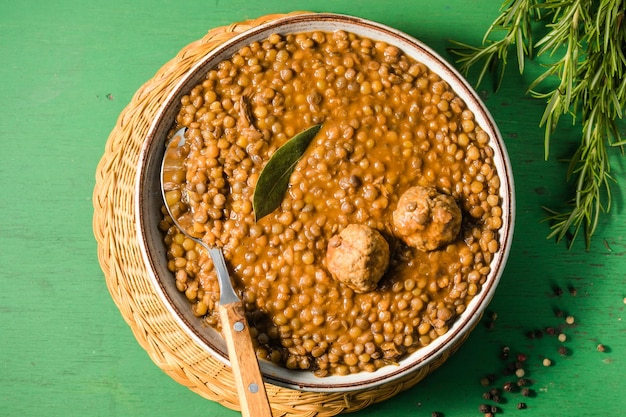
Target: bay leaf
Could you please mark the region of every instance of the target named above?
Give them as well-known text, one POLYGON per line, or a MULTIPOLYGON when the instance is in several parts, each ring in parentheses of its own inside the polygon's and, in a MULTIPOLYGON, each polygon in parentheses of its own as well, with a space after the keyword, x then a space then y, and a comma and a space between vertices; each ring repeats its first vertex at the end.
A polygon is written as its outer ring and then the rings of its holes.
POLYGON ((288 188, 291 175, 312 140, 321 128, 321 123, 306 129, 289 140, 279 148, 274 153, 264 167, 259 176, 253 195, 253 209, 256 222, 273 211, 280 205, 288 188))

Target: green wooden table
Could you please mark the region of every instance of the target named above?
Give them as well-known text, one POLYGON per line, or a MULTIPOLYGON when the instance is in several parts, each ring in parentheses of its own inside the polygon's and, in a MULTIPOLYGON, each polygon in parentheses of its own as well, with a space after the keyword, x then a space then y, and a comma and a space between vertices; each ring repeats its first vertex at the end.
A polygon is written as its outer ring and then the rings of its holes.
MULTIPOLYGON (((94 173, 112 127, 135 91, 184 46, 202 36, 211 28, 267 14, 300 10, 329 11, 357 15, 396 27, 424 41, 451 61, 446 49, 449 38, 476 43, 497 14, 500 1, 411 1, 321 0, 317 2, 268 0, 261 2, 238 0, 204 2, 156 0, 120 1, 0 1, 0 136, 4 144, 0 153, 0 280, 0 416, 235 416, 239 414, 202 398, 165 375, 139 346, 110 297, 96 255, 96 244, 92 231, 94 173)), ((498 94, 485 87, 479 90, 502 132, 511 155, 517 190, 517 227, 510 260, 490 309, 498 315, 492 326, 480 324, 457 354, 423 382, 387 401, 355 413, 364 416, 429 416, 436 410, 448 417, 477 415, 485 389, 479 380, 492 372, 500 385, 509 378, 501 374, 507 363, 499 358, 503 346, 509 346, 513 360, 519 352, 526 355, 525 369, 535 395, 526 398, 517 393, 507 394, 500 408, 504 415, 545 416, 622 416, 626 407, 626 316, 626 243, 625 158, 614 157, 615 201, 611 215, 603 217, 589 252, 579 240, 571 250, 545 239, 548 232, 541 206, 559 207, 569 188, 564 182, 566 164, 558 160, 577 144, 576 130, 564 125, 548 162, 544 161, 542 130, 537 126, 544 104, 526 97, 524 89, 533 73, 521 76, 512 68, 498 94), (535 333, 550 326, 568 336, 564 343, 554 335, 535 333), (573 325, 563 324, 567 314, 576 318, 573 325), (544 367, 541 360, 551 358, 552 366, 544 367), (568 347, 565 357, 558 352, 559 346, 568 347), (563 288, 563 295, 554 295, 554 287, 563 288), (603 353, 596 349, 599 343, 607 347, 603 353), (522 400, 529 408, 516 410, 522 400)))

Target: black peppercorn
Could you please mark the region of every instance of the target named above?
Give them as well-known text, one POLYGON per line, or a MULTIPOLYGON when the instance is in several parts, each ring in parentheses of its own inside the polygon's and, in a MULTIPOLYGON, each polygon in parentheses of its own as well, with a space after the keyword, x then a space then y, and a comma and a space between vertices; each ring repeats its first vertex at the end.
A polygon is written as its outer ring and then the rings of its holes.
POLYGON ((433 411, 431 414, 431 417, 443 417, 443 414, 437 411, 433 411))
POLYGON ((507 346, 505 346, 501 349, 500 358, 504 360, 505 360, 509 358, 510 350, 511 349, 507 346))
POLYGON ((514 385, 512 382, 508 381, 503 384, 503 390, 507 392, 512 392, 514 389, 514 385))
POLYGON ((483 413, 484 414, 491 412, 491 406, 487 404, 483 404, 479 405, 479 412, 483 413))
POLYGON ((553 287, 553 292, 556 297, 560 296, 564 293, 563 292, 562 288, 558 287, 553 287))
POLYGON ((568 353, 568 349, 566 347, 562 346, 560 346, 558 350, 559 354, 563 356, 566 356, 568 353))
POLYGON ((522 402, 521 402, 517 404, 517 408, 520 409, 526 409, 527 407, 526 403, 522 402))

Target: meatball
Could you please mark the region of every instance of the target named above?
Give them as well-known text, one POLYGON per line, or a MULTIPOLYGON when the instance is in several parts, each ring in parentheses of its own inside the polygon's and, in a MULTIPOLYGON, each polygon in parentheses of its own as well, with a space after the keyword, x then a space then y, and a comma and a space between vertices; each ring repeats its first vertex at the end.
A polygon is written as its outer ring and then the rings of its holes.
POLYGON ((334 279, 339 281, 351 288, 356 292, 362 293, 374 290, 388 267, 390 254, 389 245, 383 236, 376 230, 365 225, 355 224, 350 224, 337 235, 333 236, 329 241, 326 257, 327 267, 334 279))
POLYGON ((396 209, 393 213, 393 222, 396 234, 400 237, 409 245, 423 251, 430 251, 435 250, 455 240, 460 230, 462 218, 461 210, 452 196, 438 192, 434 187, 415 186, 407 190, 400 198, 396 209))

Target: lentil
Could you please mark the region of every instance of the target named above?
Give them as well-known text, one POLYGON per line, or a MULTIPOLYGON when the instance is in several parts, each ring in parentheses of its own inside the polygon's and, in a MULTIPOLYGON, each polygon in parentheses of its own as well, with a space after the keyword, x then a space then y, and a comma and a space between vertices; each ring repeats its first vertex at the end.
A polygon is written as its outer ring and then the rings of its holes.
MULTIPOLYGON (((174 129, 188 127, 180 177, 182 192, 165 195, 179 213, 192 212, 195 231, 209 244, 221 246, 238 290, 243 296, 254 333, 257 356, 289 368, 312 370, 317 376, 372 371, 426 345, 441 336, 479 290, 490 271, 489 262, 500 246, 498 230, 502 225, 500 179, 493 162, 489 138, 463 102, 441 78, 394 47, 344 32, 270 36, 267 42, 254 42, 207 72, 205 79, 182 98, 174 129), (401 243, 391 217, 403 192, 414 186, 434 187, 456 200, 464 216, 459 237, 439 249, 423 253, 401 243), (329 238, 354 223, 365 225, 382 233, 393 247, 387 272, 374 291, 358 293, 331 278, 324 261, 329 238), (271 155, 293 135, 318 122, 324 124, 293 173, 289 188, 280 207, 255 223, 250 202, 259 173, 271 155)), ((208 254, 183 237, 164 212, 164 220, 160 224, 165 234, 169 269, 177 276, 177 286, 211 326, 220 327, 216 310, 220 289, 208 254)))

